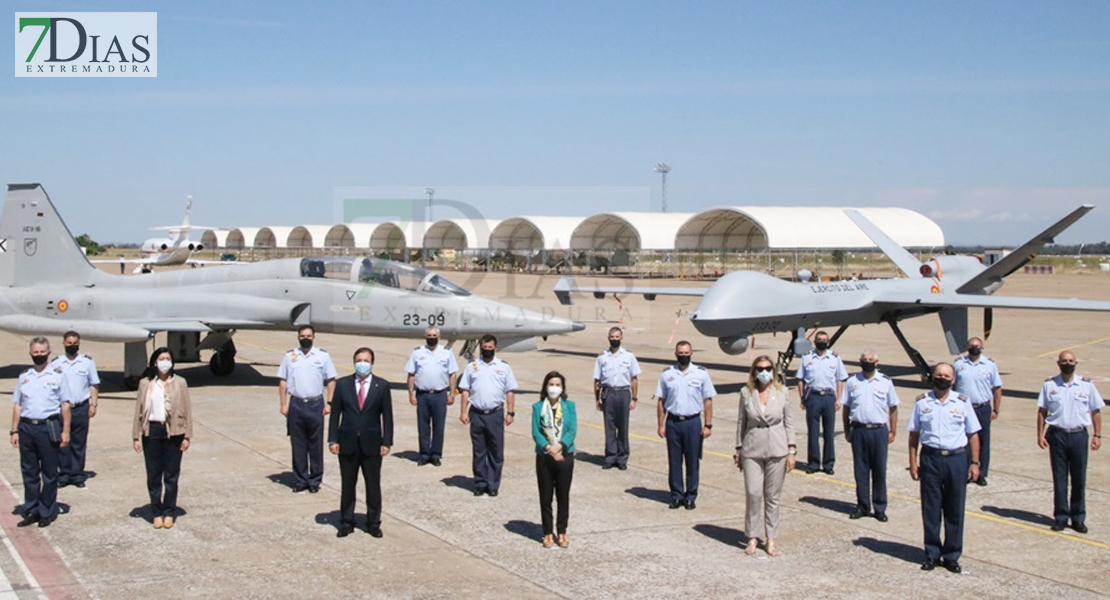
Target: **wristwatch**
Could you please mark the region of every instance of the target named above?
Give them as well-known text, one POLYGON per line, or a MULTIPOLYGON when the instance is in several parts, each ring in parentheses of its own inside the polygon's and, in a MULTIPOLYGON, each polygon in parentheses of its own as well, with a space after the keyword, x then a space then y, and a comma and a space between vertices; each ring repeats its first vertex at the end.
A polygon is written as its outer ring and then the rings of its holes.
POLYGON ((789 455, 796 455, 797 453, 797 452, 796 448, 791 448, 789 451, 789 455))
POLYGON ((711 424, 705 424, 704 427, 711 430, 713 427, 713 425, 711 424))
POLYGON ((977 461, 972 461, 971 460, 970 465, 979 466, 981 462, 977 461))
POLYGON ((508 411, 506 414, 510 417, 514 417, 515 419, 515 411, 508 411))

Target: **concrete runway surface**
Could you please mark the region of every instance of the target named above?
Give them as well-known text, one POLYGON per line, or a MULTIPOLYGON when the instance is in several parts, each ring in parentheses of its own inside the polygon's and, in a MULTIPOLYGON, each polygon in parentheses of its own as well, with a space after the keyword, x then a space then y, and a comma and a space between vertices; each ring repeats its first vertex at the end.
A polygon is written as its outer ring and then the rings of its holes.
MULTIPOLYGON (((1079 373, 1094 378, 1106 397, 1110 392, 1110 314, 998 310, 985 353, 999 362, 1006 388, 1002 412, 995 424, 990 486, 969 486, 962 575, 918 570, 924 554, 917 484, 908 476, 905 421, 922 384, 887 326, 852 327, 836 346, 854 374, 860 349, 876 348, 883 371, 895 378, 903 407, 897 439, 889 450, 890 522, 846 518, 854 505, 850 447, 838 432, 836 475, 791 473, 786 482, 778 558, 743 555, 743 479, 732 462, 739 387, 755 354, 785 349, 788 335, 757 337, 755 350, 737 358, 722 354, 713 339, 701 337, 680 313, 694 309, 696 298, 577 298, 574 308, 560 307, 551 292, 555 277, 448 273, 450 278, 485 296, 589 322, 586 331, 541 342, 539 352, 506 355, 520 383, 516 423, 507 429, 506 467, 499 498, 471 495, 469 438, 455 404, 449 411, 443 467, 417 466, 415 412, 402 389, 404 361, 419 341, 318 334, 317 345, 331 351, 342 376, 350 373, 352 349, 366 343, 377 351, 374 373, 395 382, 396 445, 383 464, 384 539, 360 533, 337 540, 339 481, 337 459, 326 453, 325 483, 319 495, 290 493, 290 449, 278 407, 276 369, 282 352, 296 344, 293 332, 240 332, 237 337, 239 367, 230 378, 217 378, 202 364, 178 369, 190 383, 196 421, 194 442, 184 458, 179 502, 184 514, 172 530, 154 530, 150 524, 143 460, 131 450, 130 425, 135 394, 122 388, 122 346, 85 342, 82 349, 96 359, 104 380, 99 414, 92 420, 88 469, 97 473, 84 490, 65 488, 58 494, 64 513, 49 529, 16 529, 11 509, 23 494, 16 449, 0 450, 0 519, 5 550, 0 551, 0 597, 131 598, 164 595, 177 598, 368 597, 494 597, 643 598, 668 597, 873 597, 1086 598, 1110 595, 1110 448, 1091 453, 1087 494, 1089 535, 1050 532, 1052 501, 1048 454, 1035 443, 1035 399, 1042 381, 1055 373, 1055 353, 1073 347, 1080 361, 1079 373), (706 441, 697 511, 667 510, 666 449, 657 435, 652 391, 679 338, 694 343, 694 362, 708 368, 717 387, 713 436, 706 441), (545 372, 562 370, 579 409, 578 459, 572 491, 568 549, 542 549, 529 410, 545 372), (626 329, 625 346, 637 354, 643 368, 639 407, 632 413, 632 450, 628 471, 602 470, 602 415, 593 409, 591 374, 594 356, 606 347, 606 329, 617 320, 626 329)), ((1107 299, 1110 280, 1104 275, 1014 276, 1000 294, 1107 299)), ((4 334, 0 336, 0 393, 9 398, 17 376, 28 364, 26 338, 4 334)), ((904 331, 929 361, 949 360, 936 316, 904 322, 904 331)), ((799 459, 805 459, 804 418, 798 431, 799 459)), ((972 334, 981 332, 981 311, 974 310, 972 334)))

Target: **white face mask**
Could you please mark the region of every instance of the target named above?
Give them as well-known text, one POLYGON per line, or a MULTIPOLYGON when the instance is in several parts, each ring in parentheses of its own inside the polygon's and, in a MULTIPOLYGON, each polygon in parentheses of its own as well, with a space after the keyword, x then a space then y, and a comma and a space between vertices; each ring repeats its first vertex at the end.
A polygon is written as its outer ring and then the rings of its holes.
POLYGON ((173 365, 173 361, 164 359, 162 360, 158 360, 156 364, 158 371, 163 374, 167 373, 172 369, 173 365))
POLYGON ((555 385, 549 385, 547 388, 547 393, 549 398, 557 398, 561 397, 562 393, 562 387, 555 385))
POLYGON ((773 378, 773 373, 766 371, 760 371, 756 373, 756 377, 760 382, 765 384, 770 382, 773 378))

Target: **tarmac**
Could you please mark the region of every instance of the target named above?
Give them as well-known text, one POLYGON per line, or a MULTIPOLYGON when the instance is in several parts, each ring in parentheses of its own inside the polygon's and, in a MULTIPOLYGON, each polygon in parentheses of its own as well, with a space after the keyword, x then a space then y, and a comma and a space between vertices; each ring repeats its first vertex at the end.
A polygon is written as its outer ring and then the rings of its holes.
MULTIPOLYGON (((103 380, 99 411, 90 429, 87 489, 60 489, 63 514, 49 528, 16 528, 11 509, 23 495, 17 450, 0 450, 0 573, 0 598, 134 598, 158 595, 179 598, 426 598, 457 597, 672 598, 824 597, 883 598, 910 594, 920 598, 1092 598, 1110 595, 1110 477, 1105 450, 1091 453, 1087 487, 1088 534, 1051 532, 1052 490, 1048 456, 1035 442, 1036 397, 1042 381, 1055 373, 1055 353, 1072 347, 1080 360, 1079 370, 1110 396, 1110 314, 997 310, 985 353, 1000 364, 1005 388, 1003 410, 994 425, 989 487, 968 486, 963 573, 922 572, 922 530, 917 484, 908 477, 905 420, 923 384, 887 326, 851 327, 835 346, 854 374, 861 349, 876 349, 881 370, 895 379, 903 408, 889 460, 890 522, 847 519, 854 505, 850 447, 838 430, 836 475, 791 473, 786 480, 778 557, 744 555, 744 483, 732 460, 739 388, 755 355, 785 349, 789 335, 759 336, 754 351, 727 357, 681 314, 695 307, 697 298, 575 297, 575 307, 560 307, 550 292, 555 276, 447 273, 449 278, 484 296, 588 322, 586 331, 541 341, 539 351, 506 355, 520 383, 516 422, 508 428, 504 478, 499 498, 472 496, 469 432, 458 420, 458 403, 449 409, 443 466, 417 466, 415 411, 403 390, 405 359, 419 341, 318 334, 317 345, 331 351, 342 376, 350 373, 352 349, 369 344, 376 351, 375 375, 394 381, 395 445, 383 465, 383 539, 360 532, 338 540, 339 474, 335 457, 325 453, 325 482, 319 494, 291 494, 289 444, 278 406, 276 371, 282 352, 296 344, 294 332, 241 332, 236 335, 239 366, 229 378, 215 377, 204 364, 178 367, 191 386, 195 435, 183 463, 179 502, 183 513, 172 530, 152 529, 142 459, 130 446, 134 394, 122 388, 123 346, 86 342, 81 349, 95 357, 103 380), (695 363, 708 368, 719 393, 714 403, 714 434, 705 443, 697 510, 668 510, 666 449, 656 432, 654 386, 680 338, 693 342, 695 363), (569 396, 579 404, 579 429, 567 549, 542 549, 529 412, 544 374, 553 369, 566 374, 569 396), (632 412, 629 470, 601 470, 605 434, 591 396, 593 357, 606 347, 606 330, 617 323, 625 328, 625 346, 637 354, 642 368, 639 406, 632 412)), ((1025 275, 1013 275, 999 294, 1106 299, 1110 280, 1105 274, 1025 275)), ((9 397, 19 373, 29 364, 25 337, 0 334, 0 395, 9 397)), ((902 330, 930 362, 949 359, 937 317, 904 321, 902 330)), ((799 412, 799 460, 805 460, 804 420, 799 412)), ((981 333, 980 311, 973 311, 972 334, 981 333)))

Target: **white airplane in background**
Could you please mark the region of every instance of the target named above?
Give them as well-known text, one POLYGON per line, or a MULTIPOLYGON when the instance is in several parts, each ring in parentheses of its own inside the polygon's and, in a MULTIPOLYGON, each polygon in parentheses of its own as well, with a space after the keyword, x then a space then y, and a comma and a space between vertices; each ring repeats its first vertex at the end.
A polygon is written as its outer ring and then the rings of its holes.
POLYGON ((190 231, 196 229, 216 229, 212 227, 198 226, 190 224, 190 216, 193 199, 190 194, 187 198, 183 222, 179 225, 150 228, 156 231, 168 231, 168 237, 151 238, 144 241, 139 248, 139 258, 117 260, 103 259, 93 260, 89 262, 106 264, 113 263, 138 264, 133 273, 149 272, 155 267, 206 264, 226 264, 219 261, 202 261, 191 259, 192 254, 203 249, 202 244, 189 239, 190 231))

